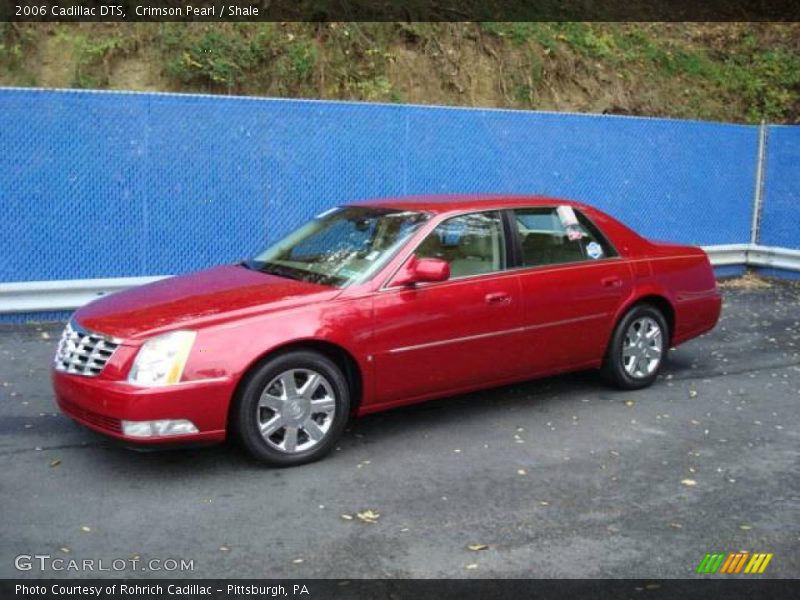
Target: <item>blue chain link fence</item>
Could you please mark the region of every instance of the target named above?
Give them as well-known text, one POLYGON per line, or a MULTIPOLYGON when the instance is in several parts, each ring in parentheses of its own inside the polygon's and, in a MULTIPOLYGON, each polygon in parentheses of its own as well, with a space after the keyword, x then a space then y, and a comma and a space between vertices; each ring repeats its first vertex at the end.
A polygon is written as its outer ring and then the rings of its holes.
POLYGON ((800 126, 770 126, 768 134, 763 203, 759 241, 762 245, 792 248, 800 248, 800 126))
MULTIPOLYGON (((647 236, 703 245, 749 242, 757 165, 758 128, 751 126, 645 118, 356 103, 161 94, 7 89, 0 90, 0 200, 3 210, 0 282, 74 279, 177 274, 249 256, 312 215, 336 204, 364 198, 424 193, 465 192, 539 193, 582 200, 606 210, 647 236)), ((770 128, 761 243, 798 247, 798 129, 770 128)))

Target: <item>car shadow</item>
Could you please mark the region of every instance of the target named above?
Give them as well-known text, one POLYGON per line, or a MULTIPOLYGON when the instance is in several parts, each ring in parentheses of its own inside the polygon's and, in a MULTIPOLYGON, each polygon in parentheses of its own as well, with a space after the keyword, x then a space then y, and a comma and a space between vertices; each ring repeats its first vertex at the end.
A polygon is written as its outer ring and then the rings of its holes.
MULTIPOLYGON (((455 428, 485 421, 500 411, 523 411, 535 406, 536 410, 545 413, 558 403, 579 402, 588 397, 610 402, 624 399, 626 392, 615 389, 603 380, 597 371, 581 371, 442 398, 361 417, 351 421, 337 446, 340 451, 319 462, 290 469, 317 469, 321 465, 348 455, 354 449, 408 436, 422 428, 455 428)), ((280 478, 287 470, 267 467, 249 456, 233 440, 217 445, 147 449, 133 448, 86 430, 80 446, 97 450, 89 460, 99 469, 107 469, 109 461, 114 464, 112 469, 147 477, 151 480, 161 478, 186 477, 187 465, 191 465, 191 472, 212 478, 219 474, 232 472, 269 472, 280 478)), ((668 361, 664 366, 666 374, 673 371, 668 361)))

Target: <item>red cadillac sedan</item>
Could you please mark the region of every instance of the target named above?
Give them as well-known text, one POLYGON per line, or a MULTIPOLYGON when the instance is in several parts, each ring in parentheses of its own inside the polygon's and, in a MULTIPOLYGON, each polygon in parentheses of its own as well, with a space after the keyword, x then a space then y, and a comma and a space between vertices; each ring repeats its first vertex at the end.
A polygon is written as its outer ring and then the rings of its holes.
POLYGON ((54 359, 53 382, 58 404, 64 412, 83 425, 128 443, 155 444, 221 441, 233 435, 258 459, 275 466, 295 465, 318 459, 330 451, 351 417, 440 397, 568 371, 599 368, 607 379, 623 389, 638 389, 653 384, 669 348, 710 330, 718 320, 722 302, 707 255, 699 248, 647 240, 603 212, 582 203, 543 197, 461 196, 388 199, 344 206, 324 212, 250 260, 159 281, 104 297, 78 310, 67 325, 54 359))

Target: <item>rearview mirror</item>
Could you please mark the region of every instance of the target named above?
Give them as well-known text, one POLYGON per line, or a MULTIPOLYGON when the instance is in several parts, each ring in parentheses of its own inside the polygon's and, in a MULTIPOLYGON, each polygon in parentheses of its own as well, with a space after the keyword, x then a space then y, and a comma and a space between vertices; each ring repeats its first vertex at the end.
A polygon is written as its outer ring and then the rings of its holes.
POLYGON ((448 262, 438 258, 417 258, 413 257, 398 274, 393 283, 395 285, 411 285, 424 282, 437 282, 446 281, 450 276, 450 267, 448 262))

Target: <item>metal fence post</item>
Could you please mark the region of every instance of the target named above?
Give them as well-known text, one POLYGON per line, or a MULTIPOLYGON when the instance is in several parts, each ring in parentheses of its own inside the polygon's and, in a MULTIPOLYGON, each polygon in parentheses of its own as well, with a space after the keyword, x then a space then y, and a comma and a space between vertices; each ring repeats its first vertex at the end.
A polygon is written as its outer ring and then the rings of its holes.
POLYGON ((753 199, 750 244, 754 245, 758 244, 760 235, 760 224, 763 205, 764 173, 766 158, 766 150, 768 131, 766 122, 762 120, 759 129, 755 187, 753 195, 753 199))

